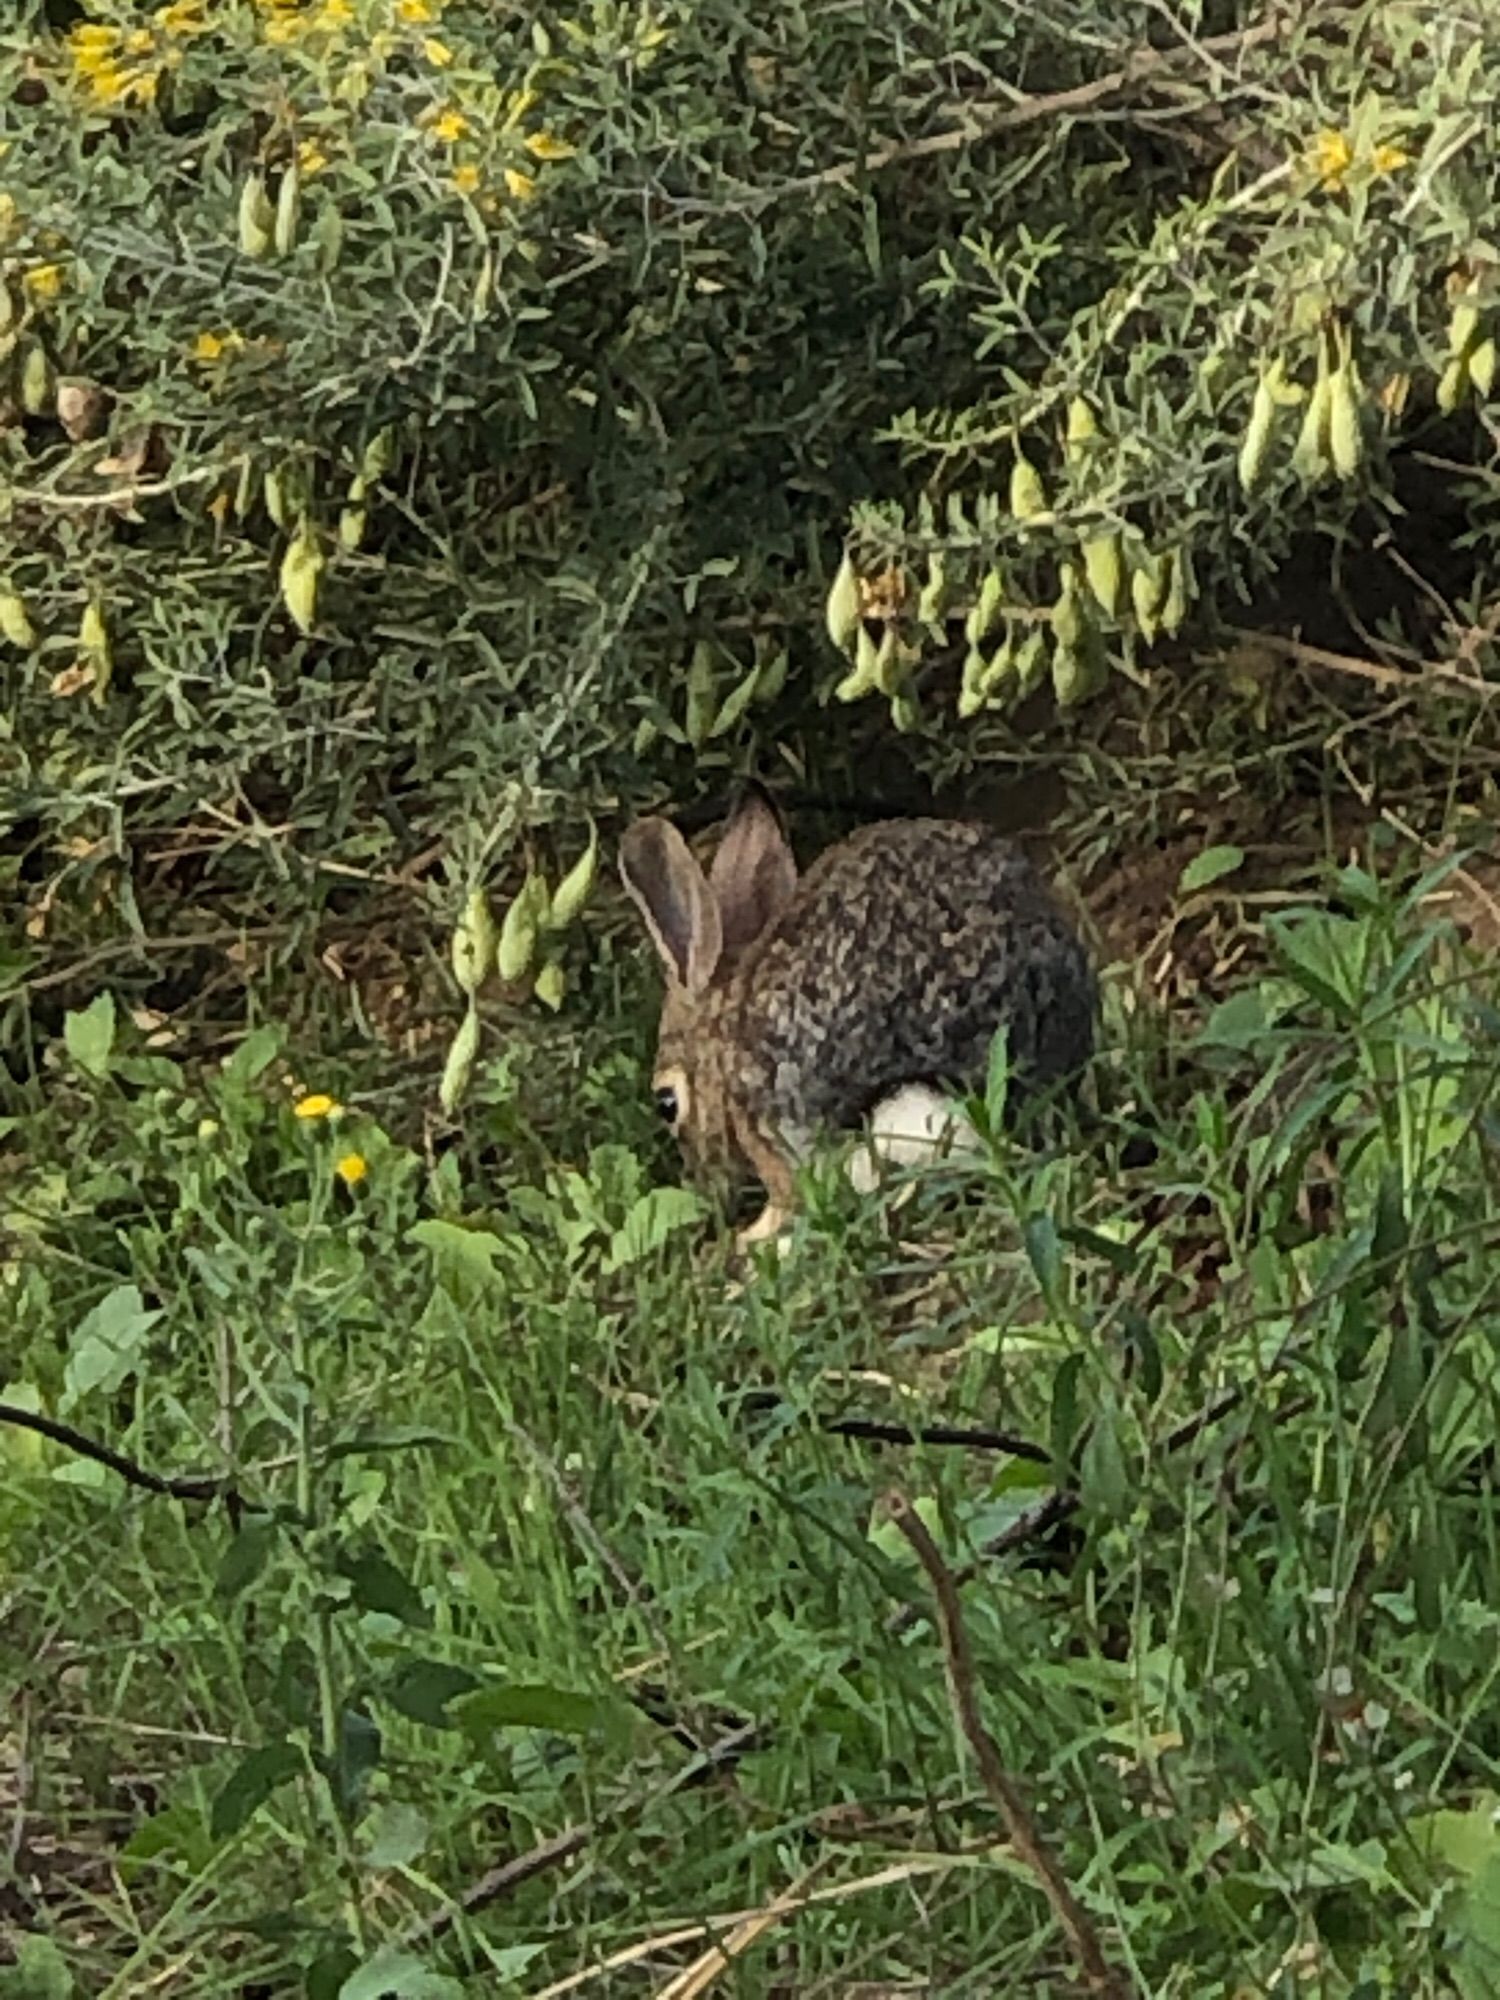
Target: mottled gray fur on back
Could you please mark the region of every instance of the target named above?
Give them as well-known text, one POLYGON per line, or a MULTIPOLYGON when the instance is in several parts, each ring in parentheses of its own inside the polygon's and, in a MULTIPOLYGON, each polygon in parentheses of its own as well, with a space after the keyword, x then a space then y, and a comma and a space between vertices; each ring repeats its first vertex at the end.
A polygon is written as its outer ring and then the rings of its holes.
POLYGON ((741 1049, 755 1052, 759 1089, 777 1121, 792 1129, 853 1126, 876 1101, 904 1083, 930 1081, 972 1086, 983 1077, 996 1029, 1006 1027, 1016 1096, 1081 1069, 1091 1054, 1097 989, 1086 955, 1031 864, 1015 846, 988 829, 958 822, 915 820, 868 826, 823 855, 800 881, 796 895, 735 972, 731 1008, 741 1049))

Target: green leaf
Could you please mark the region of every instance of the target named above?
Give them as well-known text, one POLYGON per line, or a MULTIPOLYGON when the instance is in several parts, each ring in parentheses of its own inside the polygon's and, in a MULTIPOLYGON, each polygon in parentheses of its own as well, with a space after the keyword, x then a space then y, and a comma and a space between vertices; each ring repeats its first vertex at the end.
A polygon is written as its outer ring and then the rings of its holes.
POLYGON ((355 1818, 363 1805, 370 1777, 379 1766, 383 1745, 382 1732, 369 1714, 357 1705, 348 1705, 339 1712, 336 1753, 330 1763, 325 1766, 337 1807, 347 1820, 355 1818))
POLYGON ((390 1802, 372 1816, 365 1831, 364 1860, 373 1870, 410 1867, 423 1852, 431 1836, 430 1823, 420 1811, 406 1803, 390 1802))
POLYGON ((146 1310, 140 1289, 131 1283, 113 1288, 86 1316, 73 1335, 64 1372, 64 1389, 59 1408, 70 1412, 85 1395, 97 1390, 112 1394, 137 1371, 147 1333, 162 1316, 159 1310, 146 1310))
POLYGON ((1049 1417, 1049 1442, 1058 1478, 1065 1478, 1070 1470, 1073 1450, 1079 1424, 1079 1385, 1084 1363, 1084 1355, 1076 1353, 1067 1356, 1058 1364, 1053 1380, 1049 1417))
POLYGON ((212 1862, 215 1849, 198 1803, 185 1801, 172 1805, 138 1825, 120 1851, 118 1863, 122 1879, 128 1884, 147 1876, 150 1863, 175 1863, 193 1879, 204 1873, 212 1862))
POLYGON ((1124 1454, 1120 1443, 1117 1412, 1112 1399, 1101 1403, 1096 1413, 1081 1456, 1080 1469, 1081 1494, 1086 1506, 1116 1517, 1124 1513, 1129 1503, 1130 1489, 1124 1454))
POLYGON ((664 1187, 648 1191, 633 1204, 623 1225, 613 1236, 604 1263, 605 1271, 615 1271, 640 1262, 653 1254, 677 1231, 699 1220, 704 1212, 702 1201, 689 1189, 664 1187))
POLYGON ((280 1529, 277 1521, 253 1517, 242 1523, 226 1545, 217 1569, 214 1586, 214 1596, 225 1603, 231 1601, 257 1580, 263 1571, 279 1537, 280 1529))
POLYGON ((1212 1008, 1194 1039, 1201 1045, 1239 1050, 1249 1048, 1265 1036, 1270 1027, 1263 995, 1258 989, 1250 988, 1234 994, 1212 1008))
POLYGON ((455 1719, 448 1714, 449 1703, 482 1687, 480 1679, 466 1669, 449 1663, 424 1659, 405 1661, 394 1677, 382 1690, 385 1700, 403 1716, 432 1728, 449 1729, 456 1727, 455 1719))
POLYGON ((373 1549, 342 1553, 336 1563, 337 1572, 350 1582, 353 1600, 360 1609, 384 1613, 409 1626, 424 1628, 431 1626, 431 1615, 415 1587, 382 1552, 373 1549))
POLYGON ((243 1759, 214 1798, 210 1815, 210 1832, 217 1843, 237 1834, 282 1785, 303 1773, 305 1766, 301 1752, 291 1742, 280 1738, 262 1745, 243 1759))
POLYGON ((498 1728, 519 1727, 539 1729, 566 1736, 582 1737, 615 1721, 618 1711, 614 1706, 594 1696, 543 1684, 531 1684, 487 1688, 454 1701, 454 1714, 465 1733, 479 1735, 498 1728))
POLYGON ((50 1937, 39 1934, 19 1937, 15 1944, 15 1964, 0 1969, 0 1995, 6 2000, 70 2000, 76 1990, 73 1977, 62 1951, 50 1937))
POLYGON ((465 2000, 465 1987, 455 1978, 434 1972, 412 1954, 396 1949, 389 1949, 379 1953, 347 1978, 339 1991, 339 2000, 465 2000))
POLYGON ((416 1223, 408 1232, 408 1240, 429 1250, 438 1264, 482 1284, 496 1282, 495 1260, 505 1248, 502 1239, 492 1233, 433 1218, 416 1223))
POLYGON ((1241 868, 1245 860, 1244 851, 1236 845, 1224 844, 1210 847, 1199 853, 1183 870, 1178 885, 1178 894, 1185 896, 1205 888, 1241 868))
POLYGON ((1008 1102, 1011 1073, 1007 1031, 1003 1028, 996 1033, 991 1042, 988 1057, 984 1098, 986 1114, 992 1132, 997 1132, 1003 1127, 1008 1102))
POLYGON ((1059 1311, 1062 1294, 1062 1261, 1059 1235, 1052 1217, 1045 1213, 1037 1213, 1027 1217, 1023 1227, 1023 1238, 1028 1258, 1048 1306, 1054 1313, 1059 1311))
POLYGON ((247 1033, 222 1066, 221 1077, 224 1083, 238 1090, 257 1080, 274 1061, 282 1046, 283 1038, 281 1029, 271 1026, 261 1026, 247 1033))
POLYGON ((64 1023, 64 1041, 69 1054, 80 1069, 95 1079, 102 1079, 108 1072, 114 1043, 116 1019, 115 1003, 112 994, 103 991, 83 1011, 66 1013, 64 1023))

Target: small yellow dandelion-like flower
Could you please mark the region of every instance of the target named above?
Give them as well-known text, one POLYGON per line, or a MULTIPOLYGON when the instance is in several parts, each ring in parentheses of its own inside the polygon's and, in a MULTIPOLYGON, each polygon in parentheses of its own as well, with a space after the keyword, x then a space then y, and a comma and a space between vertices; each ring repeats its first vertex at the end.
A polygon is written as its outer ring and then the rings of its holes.
POLYGON ((324 0, 312 24, 318 31, 331 32, 350 25, 354 17, 350 0, 324 0))
POLYGON ((1397 144, 1385 142, 1375 146, 1370 157, 1371 170, 1374 175, 1381 176, 1396 172, 1410 163, 1410 154, 1397 144))
POLYGON ((437 19, 437 9, 432 0, 399 0, 396 10, 397 18, 407 25, 429 25, 437 19))
POLYGON ((456 109, 450 108, 434 119, 429 128, 433 137, 444 143, 454 144, 469 132, 469 121, 456 109))
POLYGON ((454 60, 453 52, 449 46, 436 37, 427 37, 422 44, 422 51, 428 62, 439 69, 451 66, 454 60))
POLYGON ((504 173, 505 186, 514 200, 523 201, 531 199, 536 191, 536 183, 532 177, 516 169, 507 168, 504 173))
POLYGON ((205 363, 211 363, 221 358, 231 343, 233 337, 206 330, 198 334, 193 344, 192 355, 195 360, 205 363))
POLYGON ((1337 190, 1343 186, 1344 178, 1353 160, 1353 149, 1347 135, 1328 127, 1318 134, 1311 151, 1311 164, 1319 179, 1329 188, 1337 190))
POLYGON ((328 164, 328 156, 314 139, 305 139, 298 146, 298 166, 304 176, 311 177, 325 170, 328 164))
POLYGON ((481 184, 481 176, 478 168, 470 162, 457 167, 452 177, 452 185, 459 194, 466 196, 474 194, 481 184))
POLYGON ((158 30, 168 36, 190 35, 203 32, 207 25, 204 16, 204 0, 171 0, 171 4, 159 7, 153 17, 158 30))
POLYGON ((37 265, 26 273, 24 279, 25 288, 35 300, 54 300, 61 291, 64 274, 62 265, 57 263, 37 265))
POLYGON ((558 161, 575 156, 576 148, 545 130, 539 130, 528 135, 524 142, 527 150, 539 161, 558 161))
POLYGON ((293 1108, 295 1117, 303 1121, 318 1121, 338 1115, 342 1108, 332 1096, 324 1093, 310 1093, 297 1101, 293 1108))
POLYGON ((357 1152, 351 1151, 340 1158, 335 1164, 334 1172, 346 1187, 353 1188, 366 1179, 368 1172, 368 1164, 364 1156, 357 1152))
POLYGON ((226 491, 222 491, 210 498, 205 510, 221 528, 227 517, 231 502, 231 495, 226 491))

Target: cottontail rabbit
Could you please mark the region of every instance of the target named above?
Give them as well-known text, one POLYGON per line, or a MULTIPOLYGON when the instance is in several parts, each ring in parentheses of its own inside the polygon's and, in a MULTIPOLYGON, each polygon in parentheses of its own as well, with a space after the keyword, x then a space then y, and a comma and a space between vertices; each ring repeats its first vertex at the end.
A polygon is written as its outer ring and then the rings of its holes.
POLYGON ((796 1166, 819 1131, 855 1127, 872 1107, 908 1083, 945 1081, 962 1087, 983 1079, 996 1030, 1007 1029, 1013 1098, 1081 1070, 1092 1052, 1097 987, 1087 955, 1027 858, 1010 842, 981 826, 927 818, 867 826, 823 853, 801 879, 778 817, 766 796, 754 789, 733 812, 707 876, 674 826, 662 817, 643 818, 627 829, 620 846, 621 879, 643 918, 667 974, 654 1080, 658 1106, 677 1131, 691 1166, 711 1172, 746 1163, 764 1184, 768 1203, 741 1243, 776 1235, 794 1207, 796 1166))

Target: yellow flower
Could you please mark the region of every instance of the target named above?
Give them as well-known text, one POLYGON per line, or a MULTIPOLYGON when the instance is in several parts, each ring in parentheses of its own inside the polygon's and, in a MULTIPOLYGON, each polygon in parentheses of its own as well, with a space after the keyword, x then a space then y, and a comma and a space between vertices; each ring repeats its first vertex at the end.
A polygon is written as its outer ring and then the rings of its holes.
POLYGON ((1379 176, 1395 172, 1410 163, 1410 156, 1403 148, 1393 143, 1380 143, 1373 149, 1370 160, 1372 173, 1379 176))
POLYGON ((361 1154, 352 1151, 342 1156, 336 1163, 334 1171, 340 1180, 348 1187, 352 1188, 364 1180, 368 1173, 368 1163, 361 1154))
POLYGON ((294 1106, 294 1114, 299 1120, 314 1121, 334 1117, 343 1109, 334 1098, 324 1093, 312 1093, 298 1100, 294 1106))
POLYGON ((187 35, 203 32, 207 25, 203 16, 204 0, 171 0, 171 4, 159 7, 153 17, 159 31, 168 36, 187 35))
POLYGON ((527 136, 524 143, 528 151, 537 159, 543 161, 557 161, 575 156, 576 148, 543 129, 527 136))
POLYGON ((452 144, 466 135, 469 129, 468 121, 461 112, 451 108, 441 114, 431 123, 430 130, 433 136, 444 143, 452 144))
POLYGON ((1345 176, 1353 160, 1353 150, 1349 140, 1343 133, 1326 127, 1319 133, 1312 149, 1311 163, 1315 172, 1324 185, 1334 190, 1342 188, 1345 176))
POLYGON ((211 363, 218 360, 233 349, 244 346, 243 336, 231 330, 221 334, 208 330, 199 333, 193 344, 192 355, 195 360, 205 363, 211 363))
POLYGON ((328 164, 328 157, 315 140, 309 139, 301 141, 298 150, 298 163, 301 173, 305 176, 310 177, 324 170, 328 164))
POLYGON ((452 177, 452 185, 459 194, 467 196, 476 192, 481 182, 481 176, 478 168, 469 162, 457 168, 452 177))
POLYGON ((424 56, 434 67, 443 68, 450 66, 454 60, 453 52, 445 43, 433 36, 423 40, 422 47, 424 56))
POLYGON ((62 287, 64 273, 62 265, 57 263, 49 263, 34 267, 25 274, 24 285, 34 299, 44 300, 56 299, 62 287))
POLYGON ((504 173, 505 184, 512 197, 519 202, 531 199, 536 190, 536 183, 532 177, 515 169, 507 168, 504 173))
POLYGON ((400 0, 396 10, 397 17, 408 25, 424 25, 432 23, 437 17, 437 10, 430 0, 400 0))

